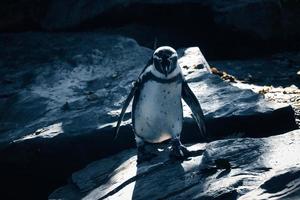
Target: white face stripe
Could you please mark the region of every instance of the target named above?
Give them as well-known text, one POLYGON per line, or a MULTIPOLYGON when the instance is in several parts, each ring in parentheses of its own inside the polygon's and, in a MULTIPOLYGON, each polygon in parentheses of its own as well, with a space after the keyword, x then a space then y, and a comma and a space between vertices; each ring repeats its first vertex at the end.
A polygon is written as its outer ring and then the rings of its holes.
POLYGON ((153 58, 161 61, 162 59, 163 58, 159 58, 157 55, 153 55, 153 58))
POLYGON ((156 67, 155 69, 154 65, 149 66, 141 75, 141 78, 146 74, 150 72, 151 73, 156 77, 162 79, 167 79, 165 80, 173 78, 179 74, 183 73, 182 72, 180 67, 177 63, 177 66, 174 71, 172 71, 169 75, 168 73, 167 77, 163 74, 156 70, 156 67))
POLYGON ((177 52, 171 47, 167 46, 163 46, 158 48, 157 48, 154 53, 153 55, 162 50, 168 50, 172 52, 172 56, 175 54, 177 57, 177 52))

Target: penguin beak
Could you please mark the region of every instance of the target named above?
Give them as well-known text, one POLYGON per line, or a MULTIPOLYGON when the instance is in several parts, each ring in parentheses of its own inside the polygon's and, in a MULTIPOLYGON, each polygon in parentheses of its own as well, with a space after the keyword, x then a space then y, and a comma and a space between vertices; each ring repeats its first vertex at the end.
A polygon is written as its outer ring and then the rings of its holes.
POLYGON ((166 71, 165 73, 165 77, 167 77, 168 73, 166 71))
POLYGON ((168 75, 169 69, 169 65, 165 65, 167 66, 164 66, 163 71, 166 78, 168 75))
POLYGON ((169 73, 170 65, 171 64, 168 58, 167 61, 166 59, 163 63, 162 61, 163 69, 163 71, 166 78, 168 74, 169 73))

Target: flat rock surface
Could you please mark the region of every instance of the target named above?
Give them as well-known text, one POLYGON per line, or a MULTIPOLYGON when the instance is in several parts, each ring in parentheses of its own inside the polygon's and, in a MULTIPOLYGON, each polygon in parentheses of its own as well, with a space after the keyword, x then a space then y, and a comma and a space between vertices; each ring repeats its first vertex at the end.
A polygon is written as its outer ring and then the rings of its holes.
POLYGON ((69 184, 54 191, 49 197, 49 199, 157 199, 276 199, 296 199, 300 194, 300 131, 296 130, 282 135, 265 138, 246 138, 221 140, 206 144, 206 143, 190 145, 189 148, 194 154, 190 159, 181 162, 172 160, 168 157, 168 148, 165 146, 158 147, 161 151, 158 156, 150 162, 136 166, 136 149, 127 150, 108 158, 93 162, 83 169, 74 173, 70 179, 69 184))

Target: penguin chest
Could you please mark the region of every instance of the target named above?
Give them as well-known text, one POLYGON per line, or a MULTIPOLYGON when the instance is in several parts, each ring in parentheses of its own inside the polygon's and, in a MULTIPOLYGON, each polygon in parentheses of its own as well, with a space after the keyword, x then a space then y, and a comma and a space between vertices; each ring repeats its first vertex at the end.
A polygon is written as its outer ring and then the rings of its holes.
POLYGON ((181 99, 182 83, 177 81, 170 83, 161 83, 154 81, 150 80, 145 83, 138 96, 134 99, 133 118, 133 125, 135 133, 146 141, 148 142, 155 143, 161 142, 170 138, 173 136, 179 135, 182 129, 182 123, 183 113, 181 99))

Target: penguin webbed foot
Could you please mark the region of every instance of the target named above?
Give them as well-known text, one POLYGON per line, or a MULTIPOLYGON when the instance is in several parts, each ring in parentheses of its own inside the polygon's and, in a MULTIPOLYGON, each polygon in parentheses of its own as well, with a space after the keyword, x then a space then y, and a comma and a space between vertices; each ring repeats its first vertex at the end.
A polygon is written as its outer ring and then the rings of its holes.
POLYGON ((137 160, 137 164, 140 164, 144 162, 149 161, 155 157, 157 156, 157 154, 147 151, 146 150, 144 146, 140 146, 142 147, 138 147, 137 160))
POLYGON ((172 146, 170 154, 170 157, 177 159, 185 159, 189 157, 191 157, 192 154, 191 153, 184 145, 183 146, 179 140, 175 140, 173 141, 172 142, 172 146))

